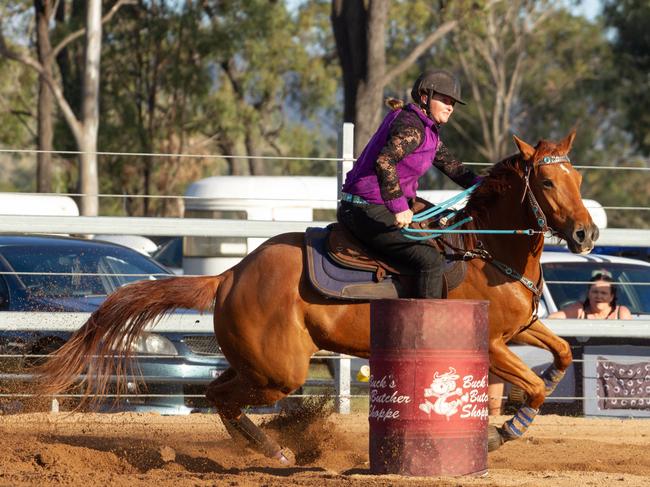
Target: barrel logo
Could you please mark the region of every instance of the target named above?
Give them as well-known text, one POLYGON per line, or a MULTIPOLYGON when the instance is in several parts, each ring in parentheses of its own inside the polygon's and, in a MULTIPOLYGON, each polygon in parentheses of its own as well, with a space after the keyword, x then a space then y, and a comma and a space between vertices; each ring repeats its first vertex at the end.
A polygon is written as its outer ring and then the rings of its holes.
POLYGON ((441 373, 435 371, 430 386, 424 389, 424 401, 419 405, 419 409, 428 415, 435 414, 443 416, 448 420, 456 415, 463 419, 478 418, 487 420, 488 414, 487 374, 477 379, 471 374, 465 375, 461 378, 454 367, 449 367, 447 372, 441 373))

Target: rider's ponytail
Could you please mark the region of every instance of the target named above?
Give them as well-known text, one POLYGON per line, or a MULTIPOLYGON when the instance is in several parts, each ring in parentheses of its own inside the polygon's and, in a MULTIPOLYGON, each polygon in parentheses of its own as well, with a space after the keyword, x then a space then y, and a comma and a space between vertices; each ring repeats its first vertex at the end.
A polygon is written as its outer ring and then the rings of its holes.
POLYGON ((405 104, 403 100, 396 99, 396 98, 389 97, 385 99, 385 104, 390 107, 393 111, 397 110, 402 109, 404 108, 405 104))

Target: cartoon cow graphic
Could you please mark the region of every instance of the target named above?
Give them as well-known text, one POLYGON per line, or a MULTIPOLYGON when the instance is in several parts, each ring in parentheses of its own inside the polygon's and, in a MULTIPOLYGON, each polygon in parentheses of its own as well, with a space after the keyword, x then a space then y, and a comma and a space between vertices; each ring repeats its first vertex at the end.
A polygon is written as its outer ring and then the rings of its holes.
POLYGON ((432 411, 437 414, 445 416, 449 421, 449 418, 458 412, 461 406, 469 401, 469 396, 467 393, 463 394, 463 389, 457 386, 456 382, 460 377, 456 372, 455 368, 449 366, 449 371, 442 374, 435 372, 431 386, 424 390, 425 401, 419 405, 419 409, 430 415, 432 411), (437 398, 433 403, 428 398, 437 398))

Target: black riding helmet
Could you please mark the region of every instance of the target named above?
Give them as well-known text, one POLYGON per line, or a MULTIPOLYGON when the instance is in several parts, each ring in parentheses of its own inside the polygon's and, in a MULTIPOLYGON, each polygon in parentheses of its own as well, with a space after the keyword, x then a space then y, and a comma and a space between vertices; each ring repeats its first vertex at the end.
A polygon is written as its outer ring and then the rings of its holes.
POLYGON ((453 99, 458 103, 465 105, 466 103, 461 100, 461 89, 459 79, 451 73, 445 70, 439 69, 422 72, 414 84, 411 93, 412 99, 419 105, 421 105, 421 95, 425 95, 429 98, 435 93, 437 93, 448 96, 453 99))

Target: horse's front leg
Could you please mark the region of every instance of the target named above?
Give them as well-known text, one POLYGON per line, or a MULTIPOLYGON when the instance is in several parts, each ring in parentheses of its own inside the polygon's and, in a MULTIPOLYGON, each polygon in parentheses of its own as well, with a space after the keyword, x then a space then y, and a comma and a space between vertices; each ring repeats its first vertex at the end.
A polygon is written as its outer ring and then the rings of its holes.
MULTIPOLYGON (((536 320, 531 326, 513 337, 512 342, 538 347, 550 351, 553 355, 554 360, 552 365, 545 369, 541 376, 545 384, 545 393, 548 397, 555 389, 564 376, 567 369, 572 364, 572 355, 570 347, 567 341, 559 337, 543 324, 540 320, 536 320)), ((509 397, 512 400, 524 403, 527 398, 524 390, 514 385, 511 389, 509 397)))
POLYGON ((537 414, 545 398, 545 382, 533 372, 518 356, 509 349, 504 340, 499 338, 491 341, 489 346, 490 360, 490 370, 498 376, 525 391, 527 399, 512 418, 508 420, 499 428, 491 426, 489 430, 488 441, 488 451, 492 451, 498 448, 505 442, 520 438, 527 430, 537 414))

